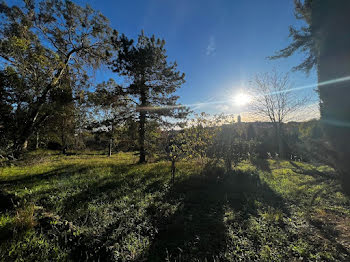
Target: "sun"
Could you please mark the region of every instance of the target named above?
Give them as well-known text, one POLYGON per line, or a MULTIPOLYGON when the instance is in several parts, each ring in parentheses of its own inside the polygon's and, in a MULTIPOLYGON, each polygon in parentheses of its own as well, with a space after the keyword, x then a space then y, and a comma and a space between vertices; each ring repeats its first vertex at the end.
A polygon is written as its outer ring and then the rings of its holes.
POLYGON ((238 106, 243 106, 249 104, 251 102, 251 98, 248 94, 242 93, 240 93, 236 95, 233 98, 233 103, 238 106))

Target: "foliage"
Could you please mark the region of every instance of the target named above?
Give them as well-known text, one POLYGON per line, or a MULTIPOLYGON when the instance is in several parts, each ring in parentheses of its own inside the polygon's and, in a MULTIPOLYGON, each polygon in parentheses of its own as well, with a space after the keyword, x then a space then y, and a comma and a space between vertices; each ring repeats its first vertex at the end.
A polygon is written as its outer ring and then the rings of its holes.
POLYGON ((91 120, 89 128, 95 133, 99 134, 104 133, 108 136, 109 142, 109 156, 111 156, 112 152, 115 133, 116 129, 119 128, 126 123, 127 120, 130 116, 131 106, 128 102, 127 98, 122 96, 116 91, 117 85, 113 79, 108 80, 110 81, 103 82, 97 86, 95 91, 88 94, 89 105, 90 104, 92 108, 90 113, 91 117, 91 120))
POLYGON ((287 47, 279 51, 273 56, 270 57, 270 59, 286 58, 300 51, 306 53, 306 57, 304 61, 300 64, 292 69, 295 71, 300 70, 309 73, 313 68, 317 66, 318 60, 318 49, 315 32, 312 28, 312 0, 300 1, 302 0, 294 0, 295 6, 295 15, 296 19, 301 20, 306 23, 298 29, 292 26, 289 27, 289 36, 292 40, 292 43, 287 47))
POLYGON ((196 114, 194 118, 190 119, 187 123, 187 128, 184 129, 183 140, 185 141, 184 150, 189 158, 199 158, 202 163, 206 162, 208 158, 208 151, 211 146, 214 142, 214 138, 216 134, 221 123, 225 123, 225 117, 222 115, 211 116, 203 112, 200 114, 196 114))
POLYGON ((234 123, 230 124, 226 124, 221 126, 218 132, 214 138, 214 142, 213 142, 209 151, 212 158, 223 159, 224 161, 227 172, 232 171, 232 165, 237 166, 240 162, 244 160, 249 159, 249 156, 253 154, 253 145, 252 141, 247 141, 242 138, 237 131, 237 125, 241 125, 239 123, 235 124, 234 123))
POLYGON ((14 130, 13 136, 6 136, 6 140, 17 154, 25 147, 26 142, 36 129, 43 125, 47 119, 53 115, 50 98, 56 100, 55 92, 69 83, 71 91, 88 86, 87 67, 97 68, 109 55, 111 30, 105 17, 88 6, 81 7, 70 1, 53 0, 35 1, 27 0, 20 6, 9 6, 3 1, 0 5, 0 12, 1 20, 0 24, 1 90, 1 110, 5 110, 6 120, 10 121, 4 126, 6 134, 14 130))

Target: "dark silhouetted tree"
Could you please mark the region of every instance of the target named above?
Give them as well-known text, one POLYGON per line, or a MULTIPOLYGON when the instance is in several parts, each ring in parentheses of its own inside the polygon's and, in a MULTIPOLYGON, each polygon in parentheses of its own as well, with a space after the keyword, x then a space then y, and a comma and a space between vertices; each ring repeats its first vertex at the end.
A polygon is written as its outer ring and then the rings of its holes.
POLYGON ((251 123, 250 123, 247 128, 247 140, 255 140, 257 137, 257 135, 253 124, 251 123))
POLYGON ((350 195, 350 114, 350 105, 349 101, 350 93, 349 83, 350 67, 350 35, 348 32, 350 25, 350 1, 344 0, 335 1, 331 0, 304 0, 306 1, 295 0, 295 9, 296 17, 306 22, 305 26, 298 29, 290 27, 290 35, 292 39, 292 43, 286 48, 278 52, 273 58, 288 57, 299 51, 307 53, 307 57, 303 63, 294 69, 308 71, 316 66, 318 78, 318 91, 320 99, 320 105, 321 121, 336 156, 333 165, 342 175, 344 190, 350 195))

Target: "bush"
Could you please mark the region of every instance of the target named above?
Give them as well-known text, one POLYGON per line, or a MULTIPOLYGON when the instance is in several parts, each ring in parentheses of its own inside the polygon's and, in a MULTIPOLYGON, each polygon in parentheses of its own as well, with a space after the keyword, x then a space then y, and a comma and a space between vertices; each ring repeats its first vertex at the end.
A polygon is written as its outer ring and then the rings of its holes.
POLYGON ((255 150, 255 143, 252 141, 247 141, 241 138, 236 132, 232 123, 228 125, 223 125, 220 130, 217 134, 211 147, 209 151, 209 155, 213 158, 218 160, 222 159, 225 163, 226 171, 228 172, 232 170, 232 165, 237 166, 240 162, 244 160, 249 159, 250 156, 254 154, 255 150))

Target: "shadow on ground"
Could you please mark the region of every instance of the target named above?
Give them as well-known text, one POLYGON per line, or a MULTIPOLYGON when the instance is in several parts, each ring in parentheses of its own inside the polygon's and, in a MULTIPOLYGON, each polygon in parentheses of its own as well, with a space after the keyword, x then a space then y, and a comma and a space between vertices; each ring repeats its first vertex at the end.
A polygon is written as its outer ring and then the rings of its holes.
MULTIPOLYGON (((223 179, 216 179, 200 176, 191 177, 187 180, 175 184, 173 188, 165 198, 172 203, 181 200, 181 204, 176 213, 171 217, 166 220, 160 219, 154 221, 156 227, 160 229, 148 252, 148 261, 163 261, 167 259, 173 261, 193 261, 193 259, 200 261, 213 261, 216 259, 221 259, 227 245, 227 229, 224 223, 225 210, 229 208, 237 212, 241 212, 244 217, 257 216, 257 208, 254 204, 254 199, 258 198, 269 203, 269 205, 283 209, 288 212, 284 206, 281 198, 277 195, 265 184, 261 182, 258 175, 249 173, 239 172, 233 172, 225 175, 219 174, 217 175, 223 179)), ((149 210, 150 216, 154 216, 155 210, 151 208, 149 210)))
MULTIPOLYGON (((169 182, 168 170, 166 165, 154 165, 141 174, 139 170, 141 165, 120 164, 118 165, 108 165, 110 175, 79 181, 79 175, 84 179, 88 170, 78 166, 72 167, 63 167, 46 174, 42 174, 23 180, 11 181, 15 183, 23 183, 29 186, 44 182, 50 182, 50 175, 53 179, 60 178, 71 181, 70 188, 61 188, 59 181, 58 186, 36 193, 37 201, 46 208, 53 209, 59 206, 58 213, 64 220, 73 222, 75 226, 92 229, 78 239, 69 252, 75 260, 98 260, 104 257, 113 260, 113 251, 108 251, 108 247, 118 244, 125 253, 123 239, 127 238, 137 230, 139 238, 152 236, 150 246, 130 259, 135 261, 147 258, 148 261, 164 261, 165 259, 187 261, 195 259, 202 261, 206 259, 210 261, 221 256, 224 252, 227 245, 227 229, 224 221, 225 213, 228 208, 241 213, 243 218, 251 216, 258 216, 254 200, 258 199, 289 214, 282 198, 261 181, 257 174, 249 172, 234 172, 227 174, 221 173, 211 174, 204 169, 203 174, 181 177, 171 188, 164 191, 164 185, 169 182), (175 213, 169 216, 163 214, 160 208, 168 205, 177 207, 175 213), (140 201, 146 196, 154 194, 159 198, 149 203, 140 201), (53 205, 53 197, 58 197, 60 204, 53 205), (127 206, 120 206, 126 196, 127 206), (61 191, 66 190, 67 195, 60 197, 61 191), (70 177, 66 174, 76 174, 70 177)), ((220 168, 215 171, 220 172, 220 168)))
MULTIPOLYGON (((86 232, 71 237, 75 239, 70 246, 64 243, 66 233, 51 230, 53 235, 62 235, 61 243, 74 260, 79 261, 116 260, 141 261, 215 261, 226 261, 223 256, 228 245, 232 245, 225 220, 227 215, 227 210, 240 214, 241 222, 245 223, 250 217, 258 217, 259 205, 282 211, 284 216, 290 217, 291 215, 282 197, 261 180, 258 174, 251 171, 236 171, 226 174, 220 169, 203 170, 202 174, 177 177, 176 183, 169 189, 170 173, 169 165, 162 163, 144 166, 136 164, 107 164, 103 166, 104 175, 99 176, 99 167, 92 169, 83 165, 62 166, 52 171, 4 182, 8 186, 35 187, 45 183, 53 186, 35 191, 32 195, 37 203, 61 216, 61 224, 72 223, 78 230, 85 228, 86 232), (115 257, 117 247, 119 254, 128 254, 125 258, 115 257), (169 207, 176 207, 169 216, 169 207)), ((259 169, 269 172, 268 161, 263 160, 254 163, 259 169)), ((300 173, 308 171, 293 162, 293 167, 300 173)), ((329 177, 311 170, 309 172, 318 178, 329 177)), ((314 227, 324 230, 321 225, 313 224, 314 227)), ((325 233, 324 238, 334 239, 325 233)), ((339 247, 342 253, 347 252, 339 247)))
POLYGON ((269 159, 261 158, 257 158, 253 157, 251 160, 252 165, 253 165, 257 168, 263 171, 267 172, 271 172, 270 166, 268 160, 269 159))

